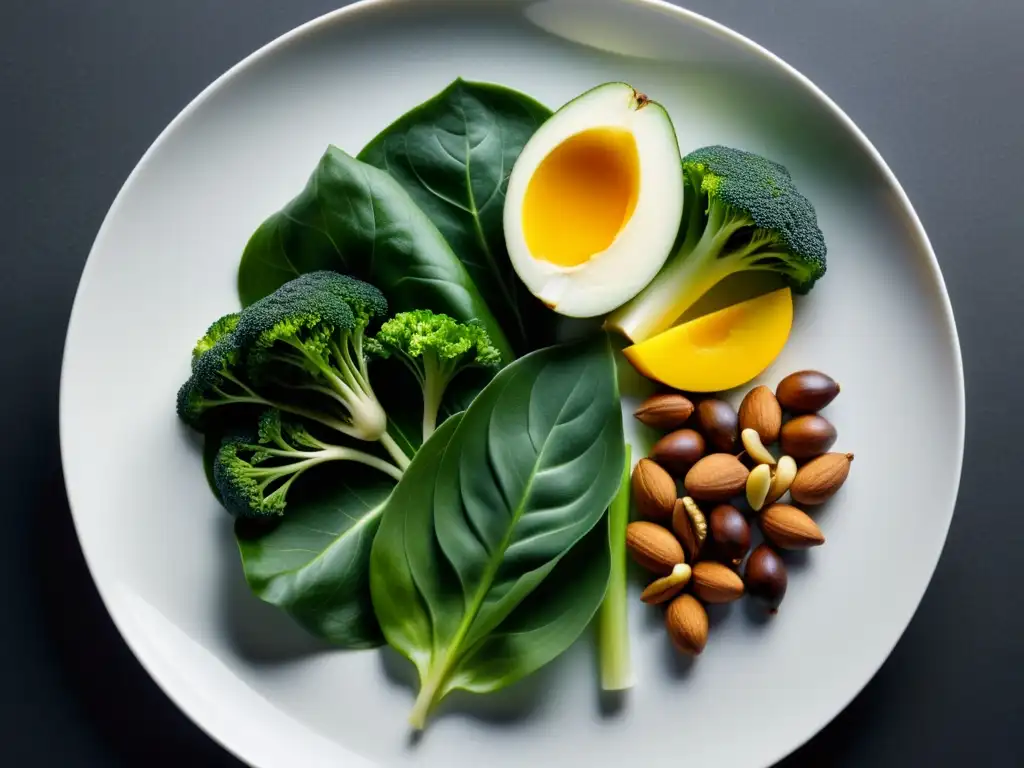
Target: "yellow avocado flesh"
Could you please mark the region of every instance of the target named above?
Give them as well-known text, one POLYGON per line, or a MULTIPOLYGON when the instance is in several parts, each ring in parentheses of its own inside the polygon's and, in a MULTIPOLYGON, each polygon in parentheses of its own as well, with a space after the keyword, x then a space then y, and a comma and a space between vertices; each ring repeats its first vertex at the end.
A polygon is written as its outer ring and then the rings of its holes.
POLYGON ((633 214, 638 198, 640 183, 639 157, 635 138, 631 132, 618 128, 601 127, 584 131, 565 140, 544 158, 530 179, 523 202, 522 213, 523 232, 532 257, 563 267, 571 267, 586 263, 592 256, 608 248, 633 214))
POLYGON ((781 352, 791 331, 793 312, 790 288, 784 288, 694 319, 669 329, 646 341, 626 348, 623 353, 641 374, 675 388, 695 392, 710 392, 730 389, 749 382, 766 369, 781 352))

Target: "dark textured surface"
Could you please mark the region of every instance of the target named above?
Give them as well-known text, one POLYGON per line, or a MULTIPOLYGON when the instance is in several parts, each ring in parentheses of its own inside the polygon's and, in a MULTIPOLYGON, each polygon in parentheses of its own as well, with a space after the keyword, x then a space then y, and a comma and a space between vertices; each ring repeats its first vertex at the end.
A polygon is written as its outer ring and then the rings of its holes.
MULTIPOLYGON (((101 766, 238 766, 168 701, 130 655, 102 607, 84 565, 63 492, 57 443, 57 388, 64 331, 78 277, 101 219, 125 177, 160 130, 200 89, 237 60, 291 27, 343 3, 330 0, 80 0, 6 0, 0 4, 0 216, 4 234, 0 254, 4 270, 1 331, 5 353, 3 471, 7 500, 0 538, 0 580, 6 588, 0 655, 4 660, 0 702, 3 765, 73 768, 101 766)), ((919 611, 892 656, 851 707, 783 766, 1015 766, 1024 764, 1020 727, 1024 719, 1024 623, 1013 566, 1024 544, 1024 515, 1009 482, 1019 470, 1019 385, 1024 369, 1020 291, 1024 284, 1024 222, 1019 185, 1024 175, 1022 80, 1024 73, 1024 4, 1019 0, 774 0, 690 0, 688 5, 754 38, 812 77, 865 130, 900 178, 931 236, 951 292, 962 342, 968 389, 967 452, 960 498, 948 545, 919 611)))

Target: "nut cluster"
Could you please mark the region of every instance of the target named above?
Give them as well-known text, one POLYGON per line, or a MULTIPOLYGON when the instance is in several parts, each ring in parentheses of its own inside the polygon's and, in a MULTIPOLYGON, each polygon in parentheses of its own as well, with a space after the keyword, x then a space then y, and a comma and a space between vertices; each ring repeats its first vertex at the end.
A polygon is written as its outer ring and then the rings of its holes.
POLYGON ((812 506, 824 503, 838 491, 848 476, 853 454, 829 452, 838 436, 833 424, 818 412, 839 395, 839 385, 824 373, 801 370, 782 379, 775 391, 760 384, 744 396, 738 411, 723 399, 708 397, 696 402, 682 393, 659 394, 646 399, 634 413, 639 421, 664 434, 633 470, 631 485, 636 508, 641 518, 627 527, 627 548, 634 560, 655 577, 640 596, 646 604, 667 604, 666 626, 674 646, 683 652, 696 655, 706 646, 709 623, 705 605, 732 602, 747 593, 775 614, 785 594, 788 578, 780 550, 799 550, 822 545, 826 538, 814 520, 796 505, 812 506), (752 550, 752 533, 749 517, 755 519, 765 541, 752 550), (778 444, 778 456, 770 449, 778 444))

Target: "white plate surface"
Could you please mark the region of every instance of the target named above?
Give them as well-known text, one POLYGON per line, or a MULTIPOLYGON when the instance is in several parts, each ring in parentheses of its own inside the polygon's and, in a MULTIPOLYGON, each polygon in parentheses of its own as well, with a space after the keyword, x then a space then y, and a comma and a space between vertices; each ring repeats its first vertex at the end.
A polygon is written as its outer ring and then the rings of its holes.
POLYGON ((779 759, 821 729, 871 678, 904 630, 933 572, 950 523, 960 474, 964 426, 963 375, 952 314, 934 255, 907 198, 875 150, 845 115, 801 75, 745 39, 697 16, 651 0, 444 2, 373 0, 324 16, 264 48, 219 79, 171 124, 138 165, 107 215, 84 272, 68 333, 61 393, 61 435, 68 492, 83 549, 105 603, 129 645, 170 697, 224 746, 258 768, 397 766, 687 765, 758 768, 779 759), (696 664, 682 663, 671 653, 656 611, 635 604, 632 624, 638 685, 619 707, 602 703, 595 690, 593 651, 588 641, 506 694, 452 700, 416 745, 407 740, 406 717, 412 698, 402 661, 382 652, 337 653, 308 639, 289 620, 247 593, 226 517, 205 486, 196 439, 173 416, 174 393, 188 371, 188 352, 210 319, 236 306, 234 279, 240 250, 258 223, 297 192, 329 142, 355 152, 381 128, 458 76, 507 83, 555 107, 598 82, 623 79, 663 102, 674 118, 683 152, 709 142, 737 145, 783 161, 815 204, 829 245, 829 275, 799 306, 792 340, 763 381, 773 386, 786 371, 817 367, 840 379, 844 392, 828 412, 840 431, 840 448, 856 453, 853 473, 841 495, 817 516, 829 543, 791 566, 789 595, 775 620, 760 622, 740 604, 714 613, 709 647, 696 664))

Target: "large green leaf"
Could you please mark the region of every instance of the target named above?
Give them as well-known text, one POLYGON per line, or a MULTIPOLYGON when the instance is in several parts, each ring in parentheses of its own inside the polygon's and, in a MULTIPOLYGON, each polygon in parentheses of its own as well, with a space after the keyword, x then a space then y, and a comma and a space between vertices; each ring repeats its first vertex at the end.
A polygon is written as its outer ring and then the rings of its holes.
POLYGON ((506 336, 463 265, 439 231, 396 180, 383 171, 353 158, 334 146, 328 148, 302 192, 278 212, 269 217, 252 236, 243 254, 238 275, 238 289, 243 306, 253 303, 300 274, 327 268, 358 277, 380 288, 394 312, 423 308, 445 313, 461 321, 475 320, 484 326, 506 362, 514 357, 506 336))
MULTIPOLYGON (((371 590, 374 608, 387 641, 417 665, 421 688, 411 721, 419 728, 433 705, 453 689, 494 690, 519 679, 561 653, 582 630, 601 602, 608 574, 608 556, 596 559, 601 566, 580 585, 573 578, 555 577, 560 562, 597 525, 617 488, 625 453, 613 352, 604 335, 578 343, 545 349, 518 360, 496 375, 456 424, 453 418, 421 448, 387 503, 371 557, 371 590), (543 585, 544 599, 528 600, 543 585)), ((607 531, 588 546, 603 551, 607 548, 607 531)))
POLYGON ((524 288, 513 269, 504 243, 503 208, 508 179, 517 157, 536 129, 551 115, 551 111, 524 94, 501 86, 459 80, 436 96, 406 113, 372 140, 359 155, 359 159, 384 170, 397 180, 440 230, 463 263, 518 352, 533 349, 551 339, 552 314, 524 288))
POLYGON ((240 519, 236 524, 236 536, 248 585, 258 597, 286 611, 310 633, 347 648, 373 647, 383 642, 370 600, 368 576, 370 551, 385 501, 396 484, 382 474, 340 464, 325 466, 303 484, 297 484, 289 499, 287 515, 271 529, 240 519))

